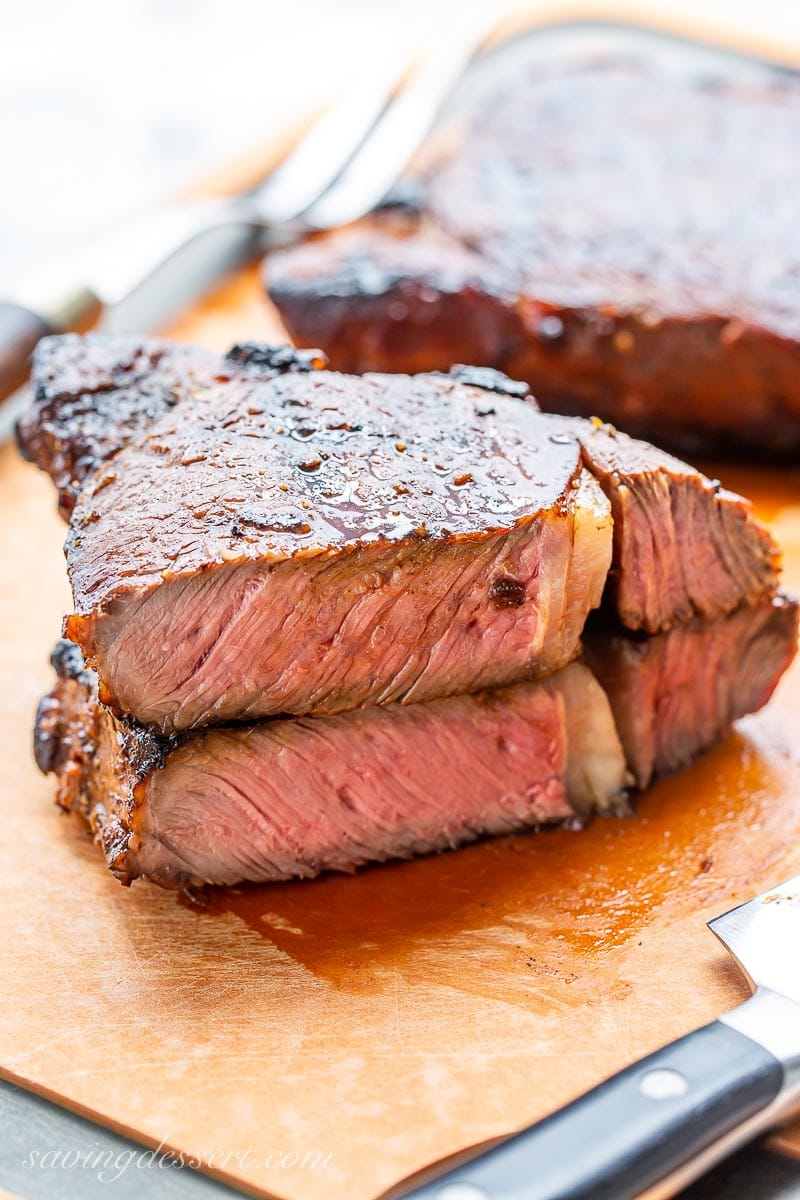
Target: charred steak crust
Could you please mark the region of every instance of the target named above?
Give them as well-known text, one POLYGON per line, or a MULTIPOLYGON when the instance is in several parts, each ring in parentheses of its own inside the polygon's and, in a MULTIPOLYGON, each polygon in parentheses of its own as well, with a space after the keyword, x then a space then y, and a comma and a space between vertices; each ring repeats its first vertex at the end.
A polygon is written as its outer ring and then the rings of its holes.
POLYGON ((34 758, 41 772, 57 776, 56 803, 62 808, 85 817, 115 876, 127 880, 127 858, 137 787, 154 772, 162 768, 175 740, 163 739, 129 719, 113 717, 96 702, 98 676, 85 666, 78 647, 62 638, 50 658, 58 677, 55 687, 39 704, 34 725, 34 758))
POLYGON ((299 351, 287 346, 262 346, 253 342, 234 346, 225 357, 196 348, 152 339, 91 334, 84 336, 69 334, 41 339, 34 353, 32 367, 33 401, 17 426, 17 439, 22 455, 50 474, 59 492, 59 511, 68 519, 84 481, 123 446, 143 435, 163 414, 200 389, 234 378, 269 378, 291 371, 307 372, 325 365, 325 356, 317 351, 299 351))
POLYGON ((797 458, 800 453, 800 261, 792 199, 800 187, 800 86, 778 70, 747 80, 711 68, 676 70, 642 55, 598 57, 532 71, 485 101, 458 140, 448 139, 418 180, 416 202, 383 209, 349 228, 269 256, 266 266, 267 288, 295 342, 323 346, 336 370, 438 370, 465 359, 528 381, 545 409, 608 419, 630 432, 695 452, 728 449, 797 458))
POLYGON ((60 511, 68 517, 84 479, 126 443, 140 435, 148 426, 196 386, 208 384, 221 367, 221 357, 194 348, 155 341, 97 335, 66 335, 42 339, 34 352, 32 372, 33 402, 17 426, 18 443, 24 456, 51 474, 58 490, 60 511))
POLYGON ((225 355, 225 361, 253 369, 249 374, 259 376, 263 372, 266 377, 289 372, 303 373, 323 369, 327 366, 327 357, 316 349, 302 350, 286 345, 274 345, 252 342, 236 343, 225 355))
POLYGON ((57 677, 62 680, 79 679, 87 670, 83 657, 77 645, 67 639, 62 638, 57 643, 50 657, 50 664, 56 673, 57 677))

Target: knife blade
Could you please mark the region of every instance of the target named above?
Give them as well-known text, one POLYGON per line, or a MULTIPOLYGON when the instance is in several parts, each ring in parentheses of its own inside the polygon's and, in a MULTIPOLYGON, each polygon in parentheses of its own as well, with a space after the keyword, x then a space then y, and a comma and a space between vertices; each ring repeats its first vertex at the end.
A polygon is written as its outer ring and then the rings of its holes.
POLYGON ((708 926, 735 958, 754 990, 750 999, 721 1018, 641 1060, 537 1124, 477 1154, 435 1178, 411 1188, 389 1193, 415 1200, 665 1200, 748 1140, 789 1118, 800 1103, 800 876, 712 920, 708 926))

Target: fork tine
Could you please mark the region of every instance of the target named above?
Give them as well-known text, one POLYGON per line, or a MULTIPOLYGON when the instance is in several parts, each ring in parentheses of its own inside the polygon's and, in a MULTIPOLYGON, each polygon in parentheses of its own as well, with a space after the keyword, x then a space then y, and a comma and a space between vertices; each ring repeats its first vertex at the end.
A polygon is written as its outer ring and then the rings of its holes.
POLYGON ((263 184, 250 193, 248 200, 267 224, 282 224, 296 217, 316 201, 340 173, 364 140, 385 108, 396 83, 395 78, 373 75, 327 109, 290 153, 263 184))
POLYGON ((439 40, 432 51, 418 59, 409 70, 382 113, 347 164, 330 185, 302 215, 303 223, 314 229, 328 229, 354 220, 377 206, 408 165, 430 131, 444 103, 496 24, 484 13, 472 22, 462 22, 456 31, 451 30, 439 40))

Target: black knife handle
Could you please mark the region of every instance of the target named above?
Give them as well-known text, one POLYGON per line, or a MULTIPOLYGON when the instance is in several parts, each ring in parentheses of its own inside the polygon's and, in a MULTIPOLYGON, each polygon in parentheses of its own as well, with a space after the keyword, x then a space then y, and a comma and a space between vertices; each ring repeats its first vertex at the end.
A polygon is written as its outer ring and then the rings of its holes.
POLYGON ((694 1032, 619 1073, 558 1112, 447 1173, 406 1194, 408 1200, 534 1200, 630 1200, 694 1160, 705 1149, 763 1109, 780 1093, 785 1076, 780 1062, 759 1044, 721 1022, 715 1022, 694 1032))
POLYGON ((0 302, 0 400, 4 399, 24 383, 28 376, 30 355, 40 339, 54 331, 45 320, 29 309, 11 302, 0 302))

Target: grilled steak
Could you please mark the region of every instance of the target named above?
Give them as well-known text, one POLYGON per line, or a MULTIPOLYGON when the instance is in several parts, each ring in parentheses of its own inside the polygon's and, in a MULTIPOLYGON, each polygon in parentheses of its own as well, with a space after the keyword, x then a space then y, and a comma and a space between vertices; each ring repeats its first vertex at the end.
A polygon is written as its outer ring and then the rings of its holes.
POLYGON ((87 817, 114 873, 125 883, 142 875, 164 886, 287 879, 446 849, 490 833, 506 833, 619 805, 626 782, 626 767, 606 696, 586 667, 574 664, 545 681, 406 707, 378 707, 340 715, 278 720, 191 733, 166 742, 114 715, 97 701, 96 678, 70 643, 61 643, 53 658, 61 677, 37 715, 36 750, 40 769, 58 776, 58 803, 87 817))
POLYGON ((282 376, 268 383, 232 382, 206 390, 156 423, 145 439, 120 451, 84 488, 72 516, 66 552, 76 609, 65 630, 99 672, 104 702, 166 732, 215 722, 284 713, 329 712, 398 700, 413 702, 501 685, 554 671, 575 657, 586 616, 600 601, 611 558, 610 504, 584 467, 578 440, 553 429, 534 408, 502 392, 516 386, 498 376, 491 391, 445 376, 355 378, 316 372, 282 376))
POLYGON ((742 502, 691 468, 621 434, 583 421, 538 414, 520 386, 491 371, 457 367, 451 377, 351 379, 309 369, 320 361, 279 347, 237 346, 225 359, 199 356, 215 383, 205 387, 188 349, 97 337, 52 339, 36 361, 34 405, 20 429, 25 448, 61 485, 65 509, 86 481, 72 524, 68 554, 77 610, 67 628, 101 672, 105 700, 167 730, 221 719, 351 707, 498 685, 558 668, 575 655, 585 615, 596 603, 608 563, 608 503, 614 515, 614 558, 608 593, 627 627, 655 631, 698 615, 710 619, 776 590, 776 548, 742 502), (157 363, 151 385, 147 363, 157 363))
POLYGON ((653 776, 680 768, 717 741, 734 720, 765 705, 780 678, 793 659, 797 648, 798 608, 796 601, 780 596, 771 601, 712 622, 695 621, 658 636, 638 640, 624 634, 594 633, 586 637, 584 658, 608 694, 629 765, 640 788, 647 787, 653 776))
POLYGON ((24 456, 50 474, 58 490, 60 513, 68 518, 84 480, 124 445, 141 437, 161 415, 201 388, 233 378, 270 378, 286 370, 308 370, 326 364, 321 354, 291 351, 286 347, 235 346, 225 357, 201 349, 149 339, 72 334, 41 339, 34 352, 32 367, 33 401, 18 425, 18 443, 24 456))
POLYGON ((733 449, 797 458, 800 453, 800 247, 796 232, 796 196, 800 188, 800 86, 777 70, 752 80, 706 66, 679 71, 642 56, 602 56, 533 70, 485 101, 457 139, 452 134, 419 179, 414 194, 347 229, 272 255, 267 262, 267 287, 297 345, 321 345, 339 371, 417 371, 448 368, 455 360, 489 365, 529 382, 543 408, 602 417, 627 430, 689 451, 733 449))

